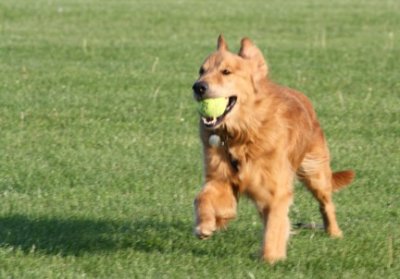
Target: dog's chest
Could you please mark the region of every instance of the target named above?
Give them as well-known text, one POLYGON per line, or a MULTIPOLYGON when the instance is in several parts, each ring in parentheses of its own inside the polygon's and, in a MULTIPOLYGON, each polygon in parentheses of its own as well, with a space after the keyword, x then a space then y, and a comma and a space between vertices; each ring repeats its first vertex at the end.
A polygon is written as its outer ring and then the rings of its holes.
POLYGON ((230 159, 232 165, 237 165, 238 168, 240 163, 242 164, 246 162, 246 158, 247 148, 246 148, 242 146, 236 146, 234 147, 228 147, 226 151, 227 151, 229 159, 230 159))
POLYGON ((240 172, 240 168, 244 166, 243 165, 245 162, 245 157, 241 151, 236 148, 227 148, 226 150, 228 157, 227 155, 230 164, 235 174, 238 174, 240 172))
POLYGON ((254 168, 254 162, 250 156, 249 151, 247 146, 237 146, 233 147, 230 147, 227 149, 229 161, 234 173, 234 176, 239 184, 243 185, 246 189, 249 183, 250 184, 252 179, 251 178, 257 175, 254 171, 258 168, 254 168))

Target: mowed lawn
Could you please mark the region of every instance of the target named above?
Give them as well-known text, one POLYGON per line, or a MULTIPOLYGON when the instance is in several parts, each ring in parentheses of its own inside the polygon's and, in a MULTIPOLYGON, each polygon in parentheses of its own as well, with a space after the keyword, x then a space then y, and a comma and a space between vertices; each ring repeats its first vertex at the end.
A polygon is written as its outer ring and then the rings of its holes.
MULTIPOLYGON (((0 5, 0 278, 400 278, 400 2, 396 0, 374 0, 358 1, 342 0, 304 1, 254 0, 245 1, 143 0, 126 1, 110 0, 1 0, 0 5), (217 36, 224 34, 232 50, 238 51, 240 38, 251 37, 264 53, 268 62, 272 79, 305 92, 313 102, 329 140, 334 170, 353 168, 358 173, 355 182, 348 188, 335 195, 338 219, 345 236, 343 240, 331 240, 320 229, 293 229, 287 260, 272 267, 258 260, 263 227, 253 206, 244 196, 240 201, 238 218, 224 231, 203 242, 192 236, 194 195, 201 189, 202 165, 195 104, 192 98, 191 87, 203 59, 215 49, 217 36)), ((295 184, 296 199, 290 214, 292 223, 321 223, 317 204, 300 184, 295 184)))

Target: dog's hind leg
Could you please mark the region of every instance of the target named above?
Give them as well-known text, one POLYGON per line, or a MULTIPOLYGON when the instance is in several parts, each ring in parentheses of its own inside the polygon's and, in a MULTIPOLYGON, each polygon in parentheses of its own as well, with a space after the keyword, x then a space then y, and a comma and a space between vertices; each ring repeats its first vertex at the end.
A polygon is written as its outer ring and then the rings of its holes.
POLYGON ((314 153, 312 154, 308 154, 304 159, 297 173, 300 179, 310 191, 319 203, 320 209, 326 232, 332 237, 342 237, 342 232, 337 223, 335 210, 335 206, 332 199, 333 190, 332 179, 332 172, 329 163, 329 156, 327 152, 325 156, 323 156, 314 153))
POLYGON ((194 201, 196 217, 196 221, 195 234, 201 239, 203 239, 211 236, 214 231, 218 229, 224 228, 229 220, 235 218, 236 216, 237 199, 233 188, 229 183, 225 183, 214 181, 212 181, 205 184, 205 185, 194 201))

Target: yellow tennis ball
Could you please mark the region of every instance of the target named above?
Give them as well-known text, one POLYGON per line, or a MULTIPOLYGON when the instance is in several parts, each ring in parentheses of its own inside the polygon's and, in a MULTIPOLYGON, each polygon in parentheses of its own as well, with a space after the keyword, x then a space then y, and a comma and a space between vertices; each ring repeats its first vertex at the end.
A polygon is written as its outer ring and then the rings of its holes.
POLYGON ((224 97, 219 97, 221 98, 211 98, 205 99, 200 101, 198 109, 201 115, 207 117, 218 117, 222 115, 225 111, 229 101, 229 99, 224 97))

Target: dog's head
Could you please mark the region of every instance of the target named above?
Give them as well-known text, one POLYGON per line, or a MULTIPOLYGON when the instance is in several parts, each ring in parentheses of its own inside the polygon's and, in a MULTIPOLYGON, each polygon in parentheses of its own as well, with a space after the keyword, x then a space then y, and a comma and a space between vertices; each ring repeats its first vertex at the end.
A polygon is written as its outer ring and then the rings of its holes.
POLYGON ((223 97, 228 99, 227 105, 223 114, 215 119, 211 117, 207 117, 201 116, 202 124, 209 129, 214 129, 222 125, 230 126, 241 121, 244 115, 251 113, 252 104, 256 98, 257 88, 260 82, 266 79, 268 71, 267 65, 261 52, 248 38, 241 39, 241 47, 239 53, 235 54, 229 51, 227 44, 221 34, 218 39, 217 51, 211 54, 200 67, 198 80, 193 85, 194 98, 198 101, 210 98, 218 98, 223 97))

